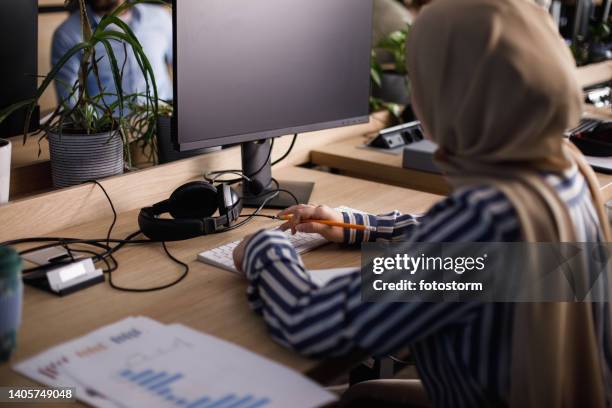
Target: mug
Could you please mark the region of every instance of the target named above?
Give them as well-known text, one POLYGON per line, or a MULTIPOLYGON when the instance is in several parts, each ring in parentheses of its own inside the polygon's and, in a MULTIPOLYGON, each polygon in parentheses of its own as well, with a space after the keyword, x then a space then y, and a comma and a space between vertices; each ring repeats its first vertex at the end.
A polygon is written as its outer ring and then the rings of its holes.
POLYGON ((21 320, 23 289, 23 285, 21 277, 21 259, 17 252, 9 247, 0 247, 0 363, 8 360, 16 347, 17 335, 21 320))
POLYGON ((11 160, 11 144, 8 140, 0 139, 0 205, 8 203, 9 197, 10 182, 11 160))

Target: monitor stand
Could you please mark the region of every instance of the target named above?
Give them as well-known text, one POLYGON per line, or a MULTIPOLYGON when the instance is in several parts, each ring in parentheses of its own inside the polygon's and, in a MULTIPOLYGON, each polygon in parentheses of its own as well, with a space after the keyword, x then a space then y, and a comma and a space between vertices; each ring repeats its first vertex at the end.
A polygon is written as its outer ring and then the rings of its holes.
MULTIPOLYGON (((250 181, 243 181, 241 186, 242 194, 242 199, 244 207, 258 207, 271 195, 265 193, 271 193, 278 188, 289 191, 297 198, 300 204, 308 204, 315 183, 307 182, 297 182, 279 181, 279 187, 277 187, 272 178, 270 150, 272 145, 269 139, 260 141, 244 143, 241 145, 242 163, 242 170, 244 175, 250 179, 250 181)), ((287 193, 281 192, 278 196, 267 202, 266 208, 286 208, 295 204, 294 198, 287 193)))

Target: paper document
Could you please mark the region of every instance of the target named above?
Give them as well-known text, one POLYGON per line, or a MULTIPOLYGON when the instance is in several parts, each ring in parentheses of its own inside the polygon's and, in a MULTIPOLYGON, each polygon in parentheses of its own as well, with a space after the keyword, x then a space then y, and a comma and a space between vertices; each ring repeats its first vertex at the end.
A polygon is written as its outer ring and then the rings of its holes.
POLYGON ((359 271, 359 268, 349 267, 351 268, 320 269, 322 270, 308 270, 306 271, 310 278, 312 282, 316 284, 321 287, 326 285, 334 279, 341 276, 345 276, 359 271))
POLYGON ((337 400, 335 396, 301 374, 230 343, 177 324, 166 326, 147 318, 129 318, 93 332, 78 339, 48 350, 15 366, 15 370, 46 385, 77 387, 77 399, 97 407, 142 407, 227 408, 318 407, 337 400))
POLYGON ((13 367, 17 372, 38 382, 51 387, 75 387, 77 399, 97 407, 112 407, 117 406, 104 398, 95 391, 71 376, 65 369, 81 359, 85 359, 97 352, 102 352, 106 355, 114 355, 121 351, 120 343, 107 340, 118 333, 127 333, 135 327, 142 336, 150 333, 163 326, 154 320, 142 317, 130 317, 115 324, 101 328, 90 333, 86 336, 67 342, 47 350, 29 359, 19 363, 13 367))

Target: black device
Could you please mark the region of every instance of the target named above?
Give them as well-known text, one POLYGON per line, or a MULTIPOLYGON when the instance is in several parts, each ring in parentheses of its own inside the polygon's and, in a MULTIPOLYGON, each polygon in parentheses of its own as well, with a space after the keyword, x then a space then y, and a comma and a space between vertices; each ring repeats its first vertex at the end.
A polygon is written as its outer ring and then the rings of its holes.
POLYGON ((195 181, 184 185, 175 190, 169 198, 150 207, 144 208, 140 211, 138 219, 140 229, 145 236, 154 241, 177 241, 189 239, 205 235, 222 232, 239 218, 242 208, 242 203, 239 194, 227 184, 214 185, 204 181, 195 181), (160 218, 160 215, 168 213, 173 219, 160 218))
MULTIPOLYGON (((175 147, 181 151, 242 143, 242 170, 246 178, 242 186, 243 204, 251 206, 262 204, 266 193, 277 188, 271 177, 270 138, 369 122, 370 65, 373 0, 268 0, 261 2, 245 0, 173 0, 174 35, 174 103, 173 130, 175 147)), ((313 183, 281 183, 280 188, 291 191, 302 202, 308 202, 313 183)), ((275 200, 268 204, 272 207, 283 207, 292 202, 275 200)))
POLYGON ((606 121, 601 121, 593 119, 582 120, 580 126, 570 132, 570 139, 580 150, 584 154, 588 156, 599 157, 612 157, 612 122, 606 121))
MULTIPOLYGON (((0 111, 18 102, 34 98, 37 90, 37 36, 38 0, 2 0, 0 4, 0 36, 4 39, 0 48, 0 102, 0 111)), ((0 137, 8 137, 23 134, 25 127, 27 109, 23 108, 15 112, 0 124, 0 137)), ((32 131, 38 128, 39 118, 39 112, 36 108, 28 130, 32 131)))
POLYGON ((75 260, 71 263, 67 263, 70 258, 67 258, 62 261, 52 262, 46 265, 42 265, 43 269, 37 273, 23 275, 24 283, 37 288, 59 296, 65 296, 104 282, 104 276, 101 270, 94 273, 95 267, 92 261, 84 259, 80 260, 75 260), (85 267, 89 263, 90 268, 85 267))
POLYGON ((604 108, 610 106, 612 103, 612 81, 608 81, 607 83, 598 85, 591 87, 585 89, 585 102, 599 108, 604 108))
POLYGON ((394 149, 411 144, 411 143, 418 142, 424 139, 424 135, 423 130, 419 121, 412 122, 392 127, 381 130, 376 138, 371 141, 368 146, 377 148, 388 149, 394 149))
POLYGON ((588 34, 590 19, 593 14, 595 10, 595 5, 593 0, 577 0, 576 2, 573 25, 573 34, 572 38, 574 42, 581 38, 585 38, 588 34))

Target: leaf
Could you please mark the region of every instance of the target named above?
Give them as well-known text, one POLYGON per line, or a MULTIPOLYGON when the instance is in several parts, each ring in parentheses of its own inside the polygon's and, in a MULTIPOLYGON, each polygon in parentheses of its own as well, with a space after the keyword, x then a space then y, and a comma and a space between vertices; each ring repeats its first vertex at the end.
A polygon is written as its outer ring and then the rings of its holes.
MULTIPOLYGON (((106 31, 94 34, 94 38, 100 38, 117 39, 129 43, 134 53, 135 58, 144 76, 147 88, 146 96, 147 105, 151 102, 153 109, 152 114, 157 117, 158 103, 158 97, 156 84, 153 70, 139 42, 128 35, 124 33, 116 31, 106 31), (154 93, 154 98, 150 97, 150 82, 154 93)), ((120 112, 121 116, 124 113, 120 112)))
POLYGON ((80 18, 83 40, 86 41, 90 41, 92 34, 92 30, 90 22, 87 13, 86 5, 84 0, 77 0, 79 5, 80 18))
POLYGON ((119 105, 120 111, 124 111, 123 94, 123 90, 122 79, 114 52, 111 45, 109 41, 102 39, 100 41, 106 49, 107 54, 109 58, 112 74, 117 94, 117 100, 119 101, 119 105))
POLYGON ((406 61, 407 53, 406 45, 409 34, 411 30, 411 26, 407 25, 405 29, 392 32, 387 36, 380 40, 376 47, 377 48, 389 52, 393 57, 396 72, 403 75, 407 73, 406 61))
POLYGON ((153 4, 157 4, 166 7, 171 7, 168 3, 162 0, 134 0, 130 1, 125 2, 111 13, 109 16, 113 16, 116 17, 138 4, 144 4, 142 3, 153 4))
POLYGON ((379 88, 382 87, 382 81, 380 73, 374 68, 371 68, 370 74, 371 78, 375 85, 379 87, 379 88))
MULTIPOLYGON (((28 108, 26 124, 30 121, 38 100, 70 59, 81 52, 79 78, 74 84, 60 84, 69 89, 68 97, 60 102, 48 121, 41 125, 40 132, 57 130, 60 135, 66 126, 88 133, 98 132, 118 127, 123 132, 124 128, 136 133, 139 139, 154 144, 157 116, 159 112, 159 104, 156 80, 153 69, 138 39, 129 26, 118 17, 121 13, 138 4, 147 3, 168 6, 163 0, 131 0, 124 3, 110 14, 102 18, 99 24, 93 30, 85 5, 86 0, 65 0, 63 4, 68 5, 78 2, 83 42, 75 45, 64 54, 43 80, 36 93, 35 98, 20 102, 5 109, 0 112, 0 122, 4 121, 14 111, 24 107, 28 108), (127 61, 128 45, 146 82, 146 91, 137 94, 124 95, 123 82, 125 62, 120 68, 115 51, 111 45, 113 40, 123 44, 123 51, 127 61), (115 93, 105 91, 100 84, 100 73, 97 65, 100 59, 96 57, 95 52, 97 44, 102 45, 109 59, 115 85, 115 93), (93 75, 99 84, 100 92, 95 95, 89 95, 87 88, 87 80, 93 75), (140 101, 144 102, 133 115, 129 114, 123 119, 126 106, 133 108, 140 101), (105 99, 109 96, 116 96, 114 103, 107 104, 105 99), (119 118, 113 117, 118 110, 119 118), (108 29, 111 25, 118 29, 108 29), (72 107, 76 95, 76 102, 72 107)), ((28 136, 27 125, 24 129, 24 140, 28 136)))
POLYGON ((27 113, 24 128, 24 136, 27 136, 29 123, 36 107, 36 104, 44 92, 53 80, 58 73, 61 68, 65 65, 70 58, 83 49, 84 49, 90 45, 87 43, 79 43, 74 46, 68 51, 62 57, 43 81, 41 85, 38 89, 35 96, 35 102, 27 113))
POLYGON ((8 117, 9 116, 18 110, 37 102, 34 98, 32 98, 27 100, 15 103, 0 111, 0 123, 7 119, 8 117))

